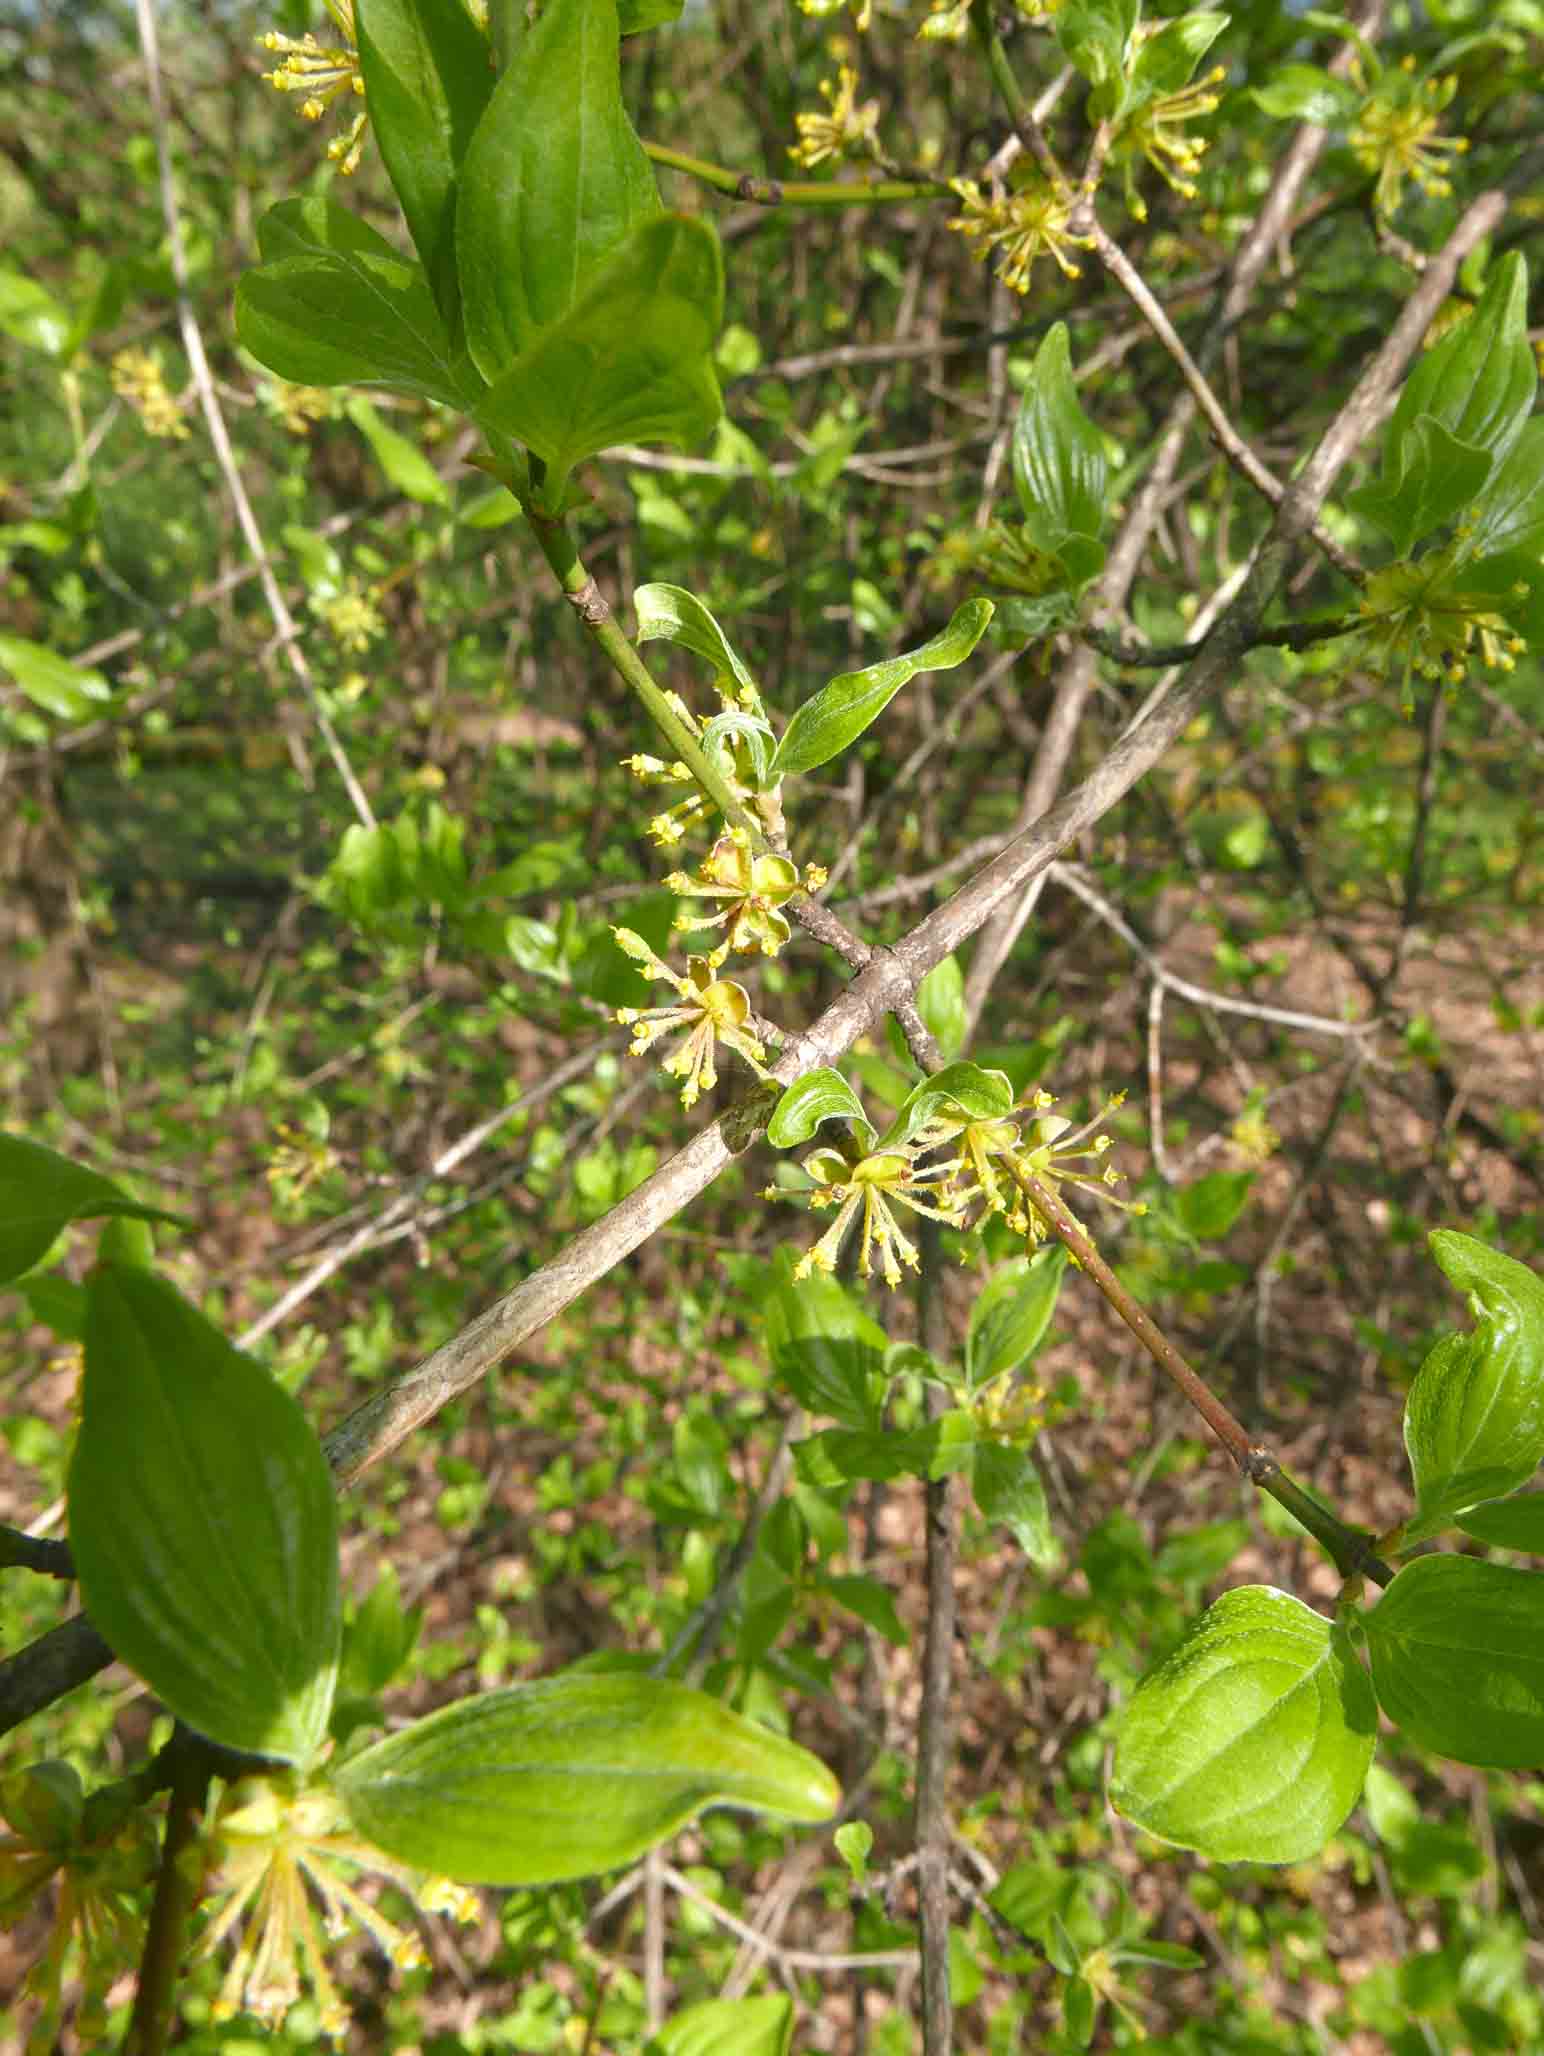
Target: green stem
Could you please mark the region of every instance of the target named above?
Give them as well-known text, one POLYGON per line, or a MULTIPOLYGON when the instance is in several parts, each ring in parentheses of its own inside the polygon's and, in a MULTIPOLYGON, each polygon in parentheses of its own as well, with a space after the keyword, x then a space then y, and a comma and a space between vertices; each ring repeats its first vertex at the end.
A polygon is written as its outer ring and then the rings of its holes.
POLYGON ((729 823, 747 830, 758 849, 765 847, 765 836, 753 813, 734 795, 723 774, 697 741, 623 632, 595 582, 582 563, 566 522, 527 504, 525 511, 532 531, 563 592, 620 677, 631 688, 677 758, 684 763, 703 792, 729 823))
POLYGON ((897 179, 869 173, 856 180, 794 182, 755 176, 702 160, 666 146, 646 141, 643 148, 655 163, 688 175, 729 196, 762 205, 822 208, 902 203, 914 200, 956 197, 947 181, 927 179, 897 179))

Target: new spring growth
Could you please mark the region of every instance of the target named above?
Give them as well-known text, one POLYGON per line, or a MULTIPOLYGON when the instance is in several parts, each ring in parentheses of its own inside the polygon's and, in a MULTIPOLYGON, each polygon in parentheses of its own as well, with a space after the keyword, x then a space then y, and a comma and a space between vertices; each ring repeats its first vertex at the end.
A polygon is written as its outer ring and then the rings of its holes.
MULTIPOLYGON (((306 120, 319 121, 338 98, 345 95, 363 98, 365 90, 359 67, 353 0, 323 0, 343 39, 339 45, 323 46, 310 32, 297 39, 272 30, 259 38, 261 46, 282 59, 273 71, 263 74, 264 81, 280 92, 305 94, 299 111, 306 120)), ((358 111, 346 132, 329 143, 327 154, 345 176, 355 171, 361 159, 369 112, 358 111)))
MULTIPOLYGON (((870 1277, 876 1253, 885 1282, 893 1288, 902 1281, 902 1264, 914 1271, 920 1268, 920 1255, 899 1224, 892 1209, 897 1204, 951 1226, 964 1226, 963 1212, 946 1200, 947 1170, 919 1170, 916 1149, 879 1150, 864 1155, 855 1139, 846 1150, 827 1146, 813 1152, 803 1159, 803 1169, 815 1183, 807 1202, 812 1209, 836 1208, 836 1218, 822 1237, 797 1263, 793 1275, 795 1282, 817 1271, 832 1273, 854 1222, 862 1220, 858 1267, 862 1276, 870 1277), (941 1206, 924 1194, 946 1201, 941 1206)), ((774 1186, 766 1196, 778 1196, 774 1186)))
POLYGON ((1071 254, 1077 248, 1092 247, 1092 238, 1072 233, 1068 226, 1076 201, 1068 185, 1049 182, 1031 167, 1014 166, 1019 182, 999 194, 984 196, 978 183, 968 179, 951 180, 951 187, 964 204, 964 211, 946 224, 963 235, 982 261, 994 247, 1000 253, 995 273, 1004 285, 1021 294, 1027 293, 1033 264, 1042 256, 1050 255, 1068 279, 1080 277, 1080 268, 1071 254))
POLYGON ((743 987, 716 975, 728 952, 725 946, 707 956, 690 956, 685 977, 674 972, 637 933, 619 926, 612 931, 619 947, 643 967, 648 977, 668 983, 678 995, 677 1003, 642 1009, 627 1007, 616 1010, 616 1021, 634 1030, 629 1054, 640 1055, 677 1028, 686 1031, 662 1064, 665 1071, 684 1080, 680 1101, 686 1110, 717 1083, 715 1044, 720 1041, 744 1058, 761 1077, 766 1053, 751 1024, 751 1002, 743 987))
POLYGON ((247 1920, 212 2012, 217 2021, 247 2010, 268 2026, 280 2025, 309 1984, 324 2034, 334 2039, 345 2033, 350 2021, 327 1964, 324 1947, 356 1927, 371 1936, 397 1969, 420 1968, 428 1961, 419 1938, 388 1920, 357 1889, 346 1873, 365 1870, 386 1877, 427 1911, 450 1911, 460 1920, 475 1920, 480 1910, 474 1893, 444 1880, 425 1881, 349 1831, 340 1801, 328 1790, 282 1779, 247 1779, 225 1790, 213 1807, 206 1840, 205 1895, 219 1907, 200 1944, 200 1955, 211 1954, 247 1920))
POLYGON ((85 1794, 76 1771, 64 1762, 46 1761, 15 1771, 0 1781, 0 1926, 11 1927, 36 1914, 51 1894, 51 1915, 42 1952, 29 1968, 21 1989, 40 2009, 26 2040, 27 2056, 47 2056, 61 2045, 66 1970, 78 1985, 74 2024, 79 2046, 106 2044, 108 1991, 138 1960, 142 1941, 144 1896, 155 1872, 154 1838, 147 1810, 121 1786, 85 1794))
MULTIPOLYGON (((1451 549, 1431 553, 1414 563, 1394 563, 1371 574, 1357 607, 1363 624, 1359 639, 1370 663, 1389 677, 1399 676, 1402 704, 1410 710, 1412 673, 1433 683, 1461 684, 1474 652, 1487 668, 1510 673, 1528 644, 1495 608, 1496 593, 1466 593, 1456 587, 1455 555, 1466 539, 1466 525, 1461 525, 1451 549)), ((1520 586, 1515 597, 1527 599, 1527 586, 1520 586)))
POLYGON ((1348 133, 1349 146, 1360 165, 1377 177, 1373 206, 1380 215, 1390 217, 1399 207, 1406 177, 1430 198, 1451 196, 1451 158, 1469 150, 1467 137, 1443 137, 1438 132, 1441 117, 1457 92, 1457 77, 1417 77, 1414 57, 1406 56, 1395 69, 1379 72, 1369 51, 1375 74, 1370 86, 1359 54, 1351 63, 1351 77, 1367 96, 1348 133))
POLYGON ((1146 221, 1148 209, 1135 188, 1134 173, 1137 161, 1144 158, 1176 193, 1187 200, 1197 197, 1196 180, 1208 140, 1181 133, 1184 125, 1214 112, 1221 102, 1216 88, 1226 77, 1225 67, 1219 65, 1186 88, 1148 100, 1123 123, 1111 151, 1112 161, 1122 165, 1126 206, 1135 220, 1146 221))
POLYGON ((880 102, 871 99, 860 106, 856 103, 857 73, 849 65, 840 65, 836 82, 822 81, 820 90, 828 105, 828 113, 796 113, 795 122, 800 141, 788 150, 789 157, 805 168, 864 149, 876 154, 880 102))
MULTIPOLYGON (((665 695, 672 710, 695 741, 711 751, 733 797, 765 819, 773 834, 782 831, 777 788, 764 792, 760 788, 752 746, 745 729, 764 730, 769 742, 772 732, 754 685, 741 687, 725 674, 714 681, 724 710, 719 721, 728 717, 739 726, 739 732, 713 734, 714 723, 702 724, 675 691, 665 695)), ((658 848, 669 848, 683 840, 687 832, 713 815, 713 802, 697 788, 687 765, 679 760, 669 762, 641 752, 622 760, 623 767, 643 784, 684 784, 691 788, 689 796, 651 819, 647 832, 658 848)))
POLYGON ((737 828, 724 832, 695 874, 678 871, 667 876, 665 886, 680 895, 724 902, 717 912, 682 911, 673 922, 677 931, 686 932, 712 926, 724 927, 723 948, 732 953, 758 952, 770 958, 777 955, 790 938, 791 928, 780 909, 799 889, 814 892, 827 882, 824 867, 807 865, 802 882, 797 866, 788 858, 773 854, 754 855, 747 831, 737 828))

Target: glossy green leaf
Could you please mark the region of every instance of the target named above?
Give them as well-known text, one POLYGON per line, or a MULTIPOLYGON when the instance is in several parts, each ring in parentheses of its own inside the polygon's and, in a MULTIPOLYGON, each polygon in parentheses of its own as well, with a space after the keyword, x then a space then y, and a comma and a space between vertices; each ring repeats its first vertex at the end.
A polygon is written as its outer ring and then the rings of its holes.
POLYGON ((449 490, 419 446, 386 423, 367 396, 353 393, 344 405, 347 415, 364 436, 389 483, 408 498, 422 504, 449 505, 449 490))
POLYGON ((1504 1548, 1533 1555, 1544 1556, 1544 1491, 1535 1491, 1476 1505, 1467 1510, 1453 1523, 1462 1532, 1492 1547, 1504 1548))
POLYGON ((1072 375, 1066 325, 1060 321, 1050 329, 1038 351, 1020 403, 1012 440, 1013 478, 1031 541, 1052 556, 1060 553, 1069 538, 1097 538, 1103 526, 1110 466, 1103 437, 1080 406, 1072 375))
POLYGON ((780 1283, 763 1305, 764 1338, 775 1374, 807 1409, 861 1431, 878 1426, 881 1415, 886 1347, 885 1333, 842 1284, 833 1278, 818 1273, 798 1283, 780 1283))
MULTIPOLYGON (((629 122, 620 93, 618 20, 614 0, 553 0, 523 36, 492 97, 463 162, 456 228, 457 260, 468 346, 474 362, 492 385, 529 353, 543 333, 575 310, 589 294, 604 260, 661 209, 650 164, 629 122)), ((619 309, 613 340, 620 343, 637 308, 619 309)), ((586 362, 579 378, 593 378, 596 366, 586 362)), ((556 370, 560 361, 548 356, 547 370, 556 370)), ((537 449, 536 440, 510 428, 537 449)))
POLYGON ((848 747, 879 715, 902 686, 919 673, 953 668, 968 658, 992 617, 992 603, 978 598, 961 604, 942 631, 916 650, 834 678, 796 710, 778 746, 770 774, 775 778, 816 769, 848 747))
POLYGON ((457 173, 496 84, 487 41, 474 24, 462 0, 354 0, 357 42, 372 130, 438 304, 448 320, 453 320, 457 297, 454 239, 457 173))
POLYGON ((753 1998, 709 2000, 687 2008, 667 2022, 650 2041, 648 2056, 790 2056, 795 2016, 792 2000, 783 1994, 753 1998))
POLYGON ((1482 492, 1497 462, 1491 452, 1460 440, 1432 417, 1422 416, 1404 439, 1402 455, 1406 468, 1395 485, 1383 479, 1346 496, 1350 509, 1379 525, 1400 555, 1407 554, 1416 542, 1458 518, 1462 510, 1482 492))
POLYGON ((994 1379, 1023 1365, 1041 1344, 1052 1320, 1066 1264, 1066 1250, 1058 1245, 1039 1250, 1033 1257, 1017 1256, 1000 1266, 976 1297, 971 1310, 966 1347, 966 1369, 971 1390, 979 1390, 994 1379))
POLYGON ((946 1064, 957 1058, 965 1040, 968 1025, 964 994, 964 975, 957 957, 952 954, 941 960, 924 978, 916 991, 916 1004, 924 1023, 935 1038, 946 1064))
POLYGON ((661 442, 684 448, 711 433, 723 410, 710 353, 722 316, 722 265, 716 234, 700 218, 671 215, 648 221, 587 275, 585 293, 501 378, 479 407, 480 418, 525 444, 547 465, 556 483, 584 458, 623 442, 661 442))
POLYGON ((1304 121, 1324 127, 1344 126, 1353 120, 1361 104, 1361 97, 1350 83, 1310 64, 1287 64, 1274 71, 1265 85, 1252 91, 1250 96, 1271 118, 1304 121))
POLYGON ((109 1644, 177 1716, 204 1735, 230 1747, 303 1763, 325 1738, 333 1695, 340 1633, 336 1506, 330 1474, 317 1437, 296 1402, 163 1280, 134 1266, 98 1265, 89 1276, 82 1423, 68 1477, 69 1534, 86 1607, 109 1644))
POLYGON ((1404 1433, 1416 1489, 1417 1515, 1400 1537, 1405 1547, 1444 1531, 1458 1511, 1500 1497, 1528 1482, 1544 1457, 1544 1283, 1527 1267, 1460 1233, 1442 1230, 1429 1237, 1433 1255, 1452 1283, 1467 1295, 1477 1325, 1471 1334, 1446 1336, 1430 1351, 1412 1386, 1406 1402, 1404 1433))
POLYGON ((1043 1480, 1027 1448, 987 1440, 977 1445, 972 1470, 972 1490, 978 1508, 985 1519, 1006 1526, 1037 1569, 1049 1570, 1059 1563, 1061 1552, 1051 1527, 1043 1480))
POLYGON ((16 270, 0 267, 0 333, 25 346, 56 360, 66 356, 71 337, 72 321, 69 312, 43 287, 16 270))
POLYGON ((357 1831, 400 1861, 469 1883, 536 1884, 596 1874, 628 1862, 678 1829, 704 1806, 726 1803, 797 1821, 823 1820, 836 1808, 840 1790, 822 1763, 803 1748, 681 1684, 633 1674, 573 1671, 546 1681, 467 1698, 390 1735, 340 1766, 334 1777, 357 1831))
POLYGON ((888 1143, 909 1140, 936 1118, 947 1121, 988 1121, 1004 1118, 1013 1110, 1013 1087, 1004 1072, 960 1060, 927 1077, 910 1091, 885 1139, 888 1143))
POLYGON ((1465 538, 1465 554, 1477 557, 1516 552, 1537 558, 1544 553, 1544 418, 1530 421, 1489 480, 1480 497, 1473 523, 1465 538))
POLYGON ((742 691, 757 691, 751 674, 731 645, 713 614, 701 600, 685 589, 669 584, 653 583, 636 588, 632 598, 638 621, 637 642, 665 639, 686 648, 709 661, 716 679, 733 681, 742 691))
POLYGON ((1346 1818, 1361 1789, 1376 1737, 1376 1707, 1370 1685, 1341 1630, 1285 1592, 1255 1585, 1228 1592, 1195 1623, 1174 1654, 1143 1680, 1123 1713, 1117 1736, 1111 1799, 1123 1814, 1155 1835, 1221 1861, 1294 1862, 1315 1855, 1346 1818))
POLYGON ((808 1141, 823 1123, 830 1120, 849 1122, 867 1148, 876 1135, 855 1092, 841 1073, 827 1066, 805 1073, 784 1092, 767 1127, 767 1138, 772 1147, 782 1149, 797 1147, 808 1141))
POLYGON ((1523 257, 1513 251, 1495 266, 1479 304, 1454 330, 1419 360, 1402 390, 1386 436, 1383 469, 1391 488, 1410 470, 1415 458, 1416 424, 1428 416, 1463 443, 1501 458, 1520 434, 1531 410, 1539 378, 1526 327, 1527 272, 1523 257))
POLYGON ((236 292, 236 327, 242 346, 271 370, 298 383, 322 386, 361 383, 405 390, 462 407, 477 388, 456 355, 421 266, 403 256, 370 227, 327 198, 314 196, 282 202, 263 217, 257 234, 263 265, 242 275, 236 292))
POLYGON ((1491 1767, 1534 1768, 1544 1766, 1544 1575, 1471 1557, 1429 1554, 1404 1566, 1364 1620, 1374 1686, 1385 1713, 1416 1742, 1461 1762, 1491 1767))
POLYGON ((112 699, 112 685, 99 671, 77 665, 43 645, 12 634, 0 633, 0 670, 9 675, 27 698, 50 714, 67 721, 81 721, 99 713, 102 704, 112 699))
POLYGON ((21 1136, 0 1132, 0 1285, 23 1275, 45 1256, 65 1227, 75 1220, 117 1216, 181 1223, 183 1217, 137 1202, 111 1180, 21 1136))

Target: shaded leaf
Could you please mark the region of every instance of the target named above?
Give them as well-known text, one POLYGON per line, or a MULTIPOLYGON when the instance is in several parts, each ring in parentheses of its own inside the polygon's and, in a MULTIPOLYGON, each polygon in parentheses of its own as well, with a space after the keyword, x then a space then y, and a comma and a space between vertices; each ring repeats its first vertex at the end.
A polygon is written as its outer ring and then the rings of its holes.
POLYGON ((1544 1764, 1544 1575, 1457 1555, 1428 1555, 1405 1565, 1363 1621, 1374 1685, 1385 1714, 1417 1742, 1466 1764, 1533 1769, 1544 1764))
POLYGON ((299 1763, 312 1757, 326 1735, 338 1660, 340 1628, 336 1506, 330 1475, 318 1439, 295 1401, 163 1280, 134 1266, 98 1264, 88 1278, 82 1422, 67 1481, 70 1541, 86 1606, 106 1641, 178 1717, 212 1741, 299 1763))
POLYGON ((22 1276, 44 1257, 65 1227, 74 1220, 118 1216, 186 1224, 182 1216, 139 1203, 108 1178, 75 1163, 40 1144, 10 1133, 0 1133, 0 1284, 22 1276))
POLYGON ((966 1367, 970 1386, 974 1391, 1026 1362, 1043 1341, 1053 1315, 1067 1261, 1066 1250, 1058 1244, 1028 1256, 1015 1257, 999 1267, 976 1297, 971 1310, 966 1347, 966 1367))

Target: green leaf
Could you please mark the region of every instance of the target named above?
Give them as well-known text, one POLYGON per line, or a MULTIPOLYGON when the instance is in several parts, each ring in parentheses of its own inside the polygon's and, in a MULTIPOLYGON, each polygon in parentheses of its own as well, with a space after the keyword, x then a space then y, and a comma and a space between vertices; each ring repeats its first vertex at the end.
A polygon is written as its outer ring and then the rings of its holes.
POLYGON ((1111 1797, 1118 1810, 1155 1835, 1220 1861, 1297 1862, 1315 1854, 1346 1819, 1362 1787, 1376 1737, 1376 1708, 1371 1688, 1342 1631, 1283 1591, 1257 1585, 1228 1592, 1195 1623, 1177 1650, 1139 1685, 1119 1723, 1111 1797))
POLYGON ((681 1684, 637 1675, 572 1670, 547 1681, 467 1698, 384 1738, 338 1768, 333 1778, 358 1832, 401 1862, 470 1883, 537 1884, 596 1874, 626 1863, 671 1834, 707 1804, 732 1804, 797 1822, 824 1819, 841 1796, 828 1770, 804 1749, 681 1684))
POLYGON ((961 1060, 926 1078, 910 1091, 884 1140, 888 1143, 907 1142, 933 1119, 986 1121, 1004 1118, 1013 1110, 1013 1088, 1005 1073, 961 1060))
POLYGON ((70 1539, 86 1607, 109 1644, 178 1717, 210 1739, 234 1748, 303 1763, 325 1738, 334 1689, 340 1634, 336 1501, 320 1443, 296 1402, 163 1280, 134 1266, 98 1265, 89 1276, 82 1422, 67 1481, 70 1539))
POLYGON ((1464 538, 1466 556, 1487 557, 1502 553, 1521 553, 1537 558, 1544 550, 1544 418, 1529 422, 1481 493, 1473 525, 1464 538))
POLYGON ((624 442, 663 442, 683 448, 711 433, 723 410, 710 352, 722 317, 722 264, 716 234, 699 218, 669 214, 645 223, 587 276, 585 294, 513 364, 479 406, 480 418, 525 444, 549 466, 555 486, 587 456, 624 442))
POLYGON ((373 404, 362 394, 353 394, 345 404, 346 414, 367 440, 390 485, 417 503, 449 505, 450 491, 419 447, 383 421, 373 404))
POLYGON ((1520 434, 1532 407, 1539 376, 1526 330, 1527 273, 1523 257, 1513 251, 1495 267, 1479 304, 1458 326, 1419 361, 1403 388, 1386 435, 1383 474, 1392 491, 1417 460, 1416 430, 1423 417, 1429 417, 1461 442, 1501 458, 1520 434))
POLYGON ((780 742, 770 771, 773 779, 815 769, 846 749, 879 715, 902 686, 919 673, 954 668, 969 656, 993 615, 992 602, 977 598, 958 607, 945 629, 916 650, 832 679, 795 712, 780 742))
POLYGON ((937 1419, 908 1431, 827 1429, 794 1445, 801 1476, 818 1489, 864 1479, 880 1482, 905 1475, 936 1480, 970 1468, 978 1445, 974 1418, 964 1409, 954 1409, 937 1419))
POLYGON ((1098 539, 1103 525, 1110 466, 1103 437, 1081 408, 1072 377, 1066 324, 1058 322, 1051 328, 1038 351, 1020 403, 1012 441, 1013 478, 1031 540, 1048 554, 1060 555, 1069 538, 1098 539))
POLYGON ((794 2023, 794 2002, 784 1994, 745 1999, 718 1999, 701 2002, 682 2011, 665 2024, 648 2044, 648 2056, 790 2056, 794 2023))
POLYGON ((1544 1575, 1468 1557, 1439 1554, 1422 1557, 1404 1566, 1363 1621, 1374 1684, 1383 1711, 1416 1742, 1465 1764, 1506 1768, 1544 1767, 1544 1575))
POLYGON ((111 1180, 21 1136, 0 1132, 0 1285, 22 1276, 44 1257, 67 1225, 74 1220, 117 1216, 186 1224, 184 1217, 136 1202, 111 1180))
POLYGON ((1481 494, 1497 462, 1491 452, 1460 440, 1432 417, 1422 416, 1405 439, 1402 456, 1407 467, 1393 488, 1383 480, 1346 495, 1349 508, 1380 526, 1400 555, 1406 555, 1417 541, 1457 518, 1465 506, 1481 494))
POLYGON ((1123 76, 1128 44, 1140 13, 1139 0, 1065 0, 1052 21, 1056 38, 1068 60, 1097 88, 1114 89, 1123 76))
POLYGON ((968 1025, 964 1000, 964 976, 957 957, 952 954, 942 960, 924 977, 916 992, 916 1003, 924 1023, 932 1034, 946 1063, 956 1058, 963 1046, 968 1025))
POLYGON ((77 721, 91 717, 112 697, 112 684, 98 671, 77 665, 43 645, 15 635, 0 633, 0 668, 9 674, 25 696, 44 710, 64 720, 77 721))
POLYGON ((708 660, 717 681, 731 679, 744 691, 757 692, 754 679, 729 642, 713 614, 701 600, 687 590, 670 584, 654 583, 635 588, 633 602, 638 621, 637 642, 664 639, 684 647, 708 660))
POLYGON ((1544 1491, 1536 1491, 1477 1505, 1467 1510, 1453 1524, 1464 1533, 1490 1546, 1544 1556, 1544 1491))
POLYGON ((655 27, 675 22, 681 15, 686 0, 618 0, 618 14, 620 34, 627 37, 655 27))
POLYGON ((977 1445, 972 1472, 972 1490, 978 1508, 985 1519, 1005 1525, 1038 1570, 1050 1570, 1060 1561, 1061 1551, 1051 1528, 1043 1480, 1027 1448, 989 1441, 977 1445))
POLYGON ((1196 10, 1163 23, 1138 48, 1130 75, 1130 84, 1123 111, 1126 115, 1154 99, 1176 93, 1188 84, 1200 60, 1228 24, 1229 16, 1220 12, 1196 10))
POLYGON ((1058 1245, 1040 1250, 1033 1257, 1019 1256, 1002 1265, 977 1295, 970 1314, 965 1356, 969 1388, 976 1392, 996 1378, 1023 1365, 1039 1347, 1050 1325, 1066 1264, 1066 1250, 1058 1245))
POLYGON ((1417 1515, 1400 1535, 1403 1549, 1443 1531, 1459 1510, 1506 1494, 1529 1481, 1544 1456, 1544 1283, 1528 1268, 1459 1232, 1438 1230, 1429 1237, 1433 1255, 1452 1283, 1467 1294, 1477 1325, 1472 1334, 1446 1336, 1428 1353, 1405 1403, 1404 1435, 1416 1489, 1417 1515))
POLYGON ((242 346, 268 368, 297 383, 323 386, 360 383, 405 390, 465 408, 477 386, 455 354, 421 266, 403 256, 372 229, 324 196, 284 201, 264 215, 257 232, 263 265, 242 275, 236 294, 236 327, 242 346))
POLYGON ((1198 1241, 1218 1240, 1227 1235, 1243 1210, 1254 1182, 1254 1174, 1246 1172, 1216 1172, 1203 1177, 1175 1194, 1175 1212, 1186 1233, 1198 1241))
MULTIPOLYGON (((661 210, 652 170, 623 107, 620 90, 618 21, 614 0, 553 0, 522 38, 499 81, 465 158, 456 226, 457 260, 469 351, 483 376, 493 385, 530 352, 540 336, 588 298, 605 258, 661 210)), ((621 340, 631 312, 618 322, 613 340, 621 340)), ((584 366, 580 378, 593 377, 594 366, 584 366)))
POLYGON ((475 26, 462 0, 356 0, 355 17, 360 65, 373 132, 437 302, 448 322, 453 322, 457 303, 454 238, 457 173, 496 84, 488 42, 475 26))
POLYGON ((839 1281, 817 1273, 799 1284, 779 1283, 763 1308, 765 1341, 775 1374, 805 1407, 859 1430, 877 1428, 881 1416, 886 1335, 839 1281))
POLYGON ((910 1637, 897 1614, 893 1595, 878 1579, 867 1576, 833 1576, 823 1581, 820 1589, 846 1610, 854 1614, 879 1633, 894 1646, 905 1647, 910 1637))
POLYGON ((834 1831, 833 1842, 854 1880, 860 1886, 865 1883, 868 1875, 868 1858, 874 1846, 873 1830, 866 1821, 848 1821, 834 1831))
POLYGON ((1340 79, 1320 68, 1309 64, 1285 64, 1275 71, 1264 86, 1253 90, 1249 96, 1272 118, 1302 121, 1325 127, 1345 126, 1351 122, 1360 108, 1362 97, 1348 81, 1340 79))
POLYGON ((832 1119, 851 1123, 865 1148, 874 1143, 875 1131, 853 1089, 841 1073, 827 1066, 805 1073, 784 1092, 767 1127, 767 1141, 778 1149, 797 1147, 808 1141, 823 1123, 832 1119))
POLYGON ((72 321, 69 312, 44 288, 20 272, 0 267, 0 332, 26 347, 59 361, 68 354, 72 332, 72 321))

